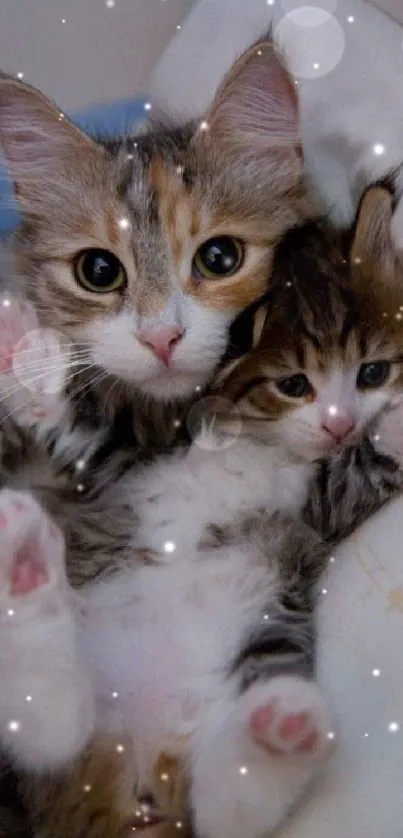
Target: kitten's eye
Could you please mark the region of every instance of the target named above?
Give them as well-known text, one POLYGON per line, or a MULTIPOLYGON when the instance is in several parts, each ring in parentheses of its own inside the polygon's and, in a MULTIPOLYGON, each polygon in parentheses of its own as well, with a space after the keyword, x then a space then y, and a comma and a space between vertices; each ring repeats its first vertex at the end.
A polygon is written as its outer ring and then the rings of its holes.
POLYGON ((77 256, 74 265, 75 276, 78 282, 87 290, 96 293, 106 293, 115 291, 125 285, 126 281, 126 274, 122 264, 118 258, 108 250, 98 249, 93 248, 83 251, 77 256))
POLYGON ((230 276, 237 272, 242 264, 244 256, 244 246, 238 239, 227 236, 221 236, 208 240, 199 248, 194 257, 192 265, 192 275, 197 278, 203 277, 213 279, 218 278, 218 279, 230 276))
POLYGON ((377 388, 386 382, 390 374, 391 364, 387 361, 375 361, 366 364, 362 364, 357 375, 357 387, 361 389, 366 389, 377 388))
POLYGON ((290 398, 302 398, 312 394, 313 390, 308 378, 305 374, 300 373, 291 376, 278 379, 275 383, 276 386, 279 391, 290 398))

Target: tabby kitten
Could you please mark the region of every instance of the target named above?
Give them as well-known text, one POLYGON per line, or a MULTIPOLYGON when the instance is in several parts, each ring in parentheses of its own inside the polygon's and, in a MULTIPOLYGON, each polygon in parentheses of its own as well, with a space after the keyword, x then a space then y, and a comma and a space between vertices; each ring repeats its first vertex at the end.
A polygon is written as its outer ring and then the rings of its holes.
POLYGON ((366 478, 382 502, 387 484, 392 492, 401 485, 403 459, 402 336, 400 322, 401 270, 393 256, 389 238, 393 199, 383 188, 373 188, 364 198, 347 260, 342 239, 319 223, 289 234, 276 251, 272 286, 263 317, 256 317, 255 348, 221 372, 219 394, 234 403, 243 431, 230 447, 221 447, 221 434, 234 424, 233 410, 217 416, 216 426, 203 430, 188 453, 160 459, 142 471, 127 474, 104 498, 106 509, 121 496, 134 519, 127 561, 110 556, 111 574, 95 580, 73 596, 65 580, 63 536, 31 496, 6 490, 1 494, 3 615, 0 654, 4 685, 0 705, 3 738, 13 755, 25 766, 59 766, 93 739, 72 777, 56 775, 55 786, 44 790, 43 778, 31 787, 34 818, 40 836, 119 835, 139 825, 133 789, 143 800, 169 777, 162 765, 185 765, 187 781, 178 785, 190 802, 179 820, 203 836, 258 838, 278 825, 317 773, 334 740, 332 719, 314 675, 314 609, 316 581, 326 564, 327 546, 320 535, 305 525, 302 518, 319 459, 326 456, 331 471, 350 444, 360 451, 359 434, 369 429, 365 445, 379 465, 376 483, 370 469, 366 478), (101 802, 97 762, 102 763, 106 800, 101 802), (199 457, 207 433, 216 450, 199 457))
MULTIPOLYGON (((156 126, 147 134, 104 142, 88 138, 39 92, 12 77, 0 76, 0 146, 11 174, 23 221, 11 244, 17 264, 11 292, 21 291, 33 303, 40 325, 57 330, 64 344, 71 344, 66 404, 56 435, 60 448, 64 430, 68 450, 79 457, 93 442, 96 429, 105 447, 119 435, 120 446, 142 447, 170 445, 175 434, 172 403, 188 402, 210 379, 227 347, 229 326, 237 314, 265 292, 275 245, 287 229, 312 215, 313 207, 303 182, 296 89, 270 40, 263 40, 241 56, 222 83, 202 121, 178 127, 156 126)), ((40 380, 43 368, 30 370, 40 380)))

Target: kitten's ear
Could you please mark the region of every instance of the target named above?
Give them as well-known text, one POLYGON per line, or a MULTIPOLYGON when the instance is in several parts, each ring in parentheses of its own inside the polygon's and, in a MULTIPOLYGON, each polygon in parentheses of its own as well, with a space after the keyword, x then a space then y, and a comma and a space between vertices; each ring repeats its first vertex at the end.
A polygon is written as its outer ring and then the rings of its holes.
POLYGON ((63 180, 68 183, 72 170, 79 159, 94 154, 96 147, 92 141, 69 121, 59 109, 37 90, 13 78, 0 73, 0 148, 11 176, 17 196, 24 208, 34 204, 37 200, 41 204, 45 191, 54 185, 57 190, 63 180))
POLYGON ((391 225, 394 207, 393 198, 389 191, 379 186, 369 188, 362 199, 358 212, 350 255, 350 259, 353 271, 358 277, 362 275, 373 278, 384 283, 390 284, 394 280, 396 269, 396 257, 391 236, 391 225))
POLYGON ((255 155, 263 155, 276 150, 293 157, 301 155, 300 142, 298 104, 295 86, 270 37, 254 45, 239 58, 225 77, 216 94, 210 109, 205 117, 205 125, 209 128, 208 132, 215 142, 219 142, 230 148, 244 149, 255 155))
POLYGON ((253 327, 252 340, 252 348, 256 348, 260 341, 266 321, 267 316, 269 308, 269 303, 266 303, 258 308, 255 315, 253 327))

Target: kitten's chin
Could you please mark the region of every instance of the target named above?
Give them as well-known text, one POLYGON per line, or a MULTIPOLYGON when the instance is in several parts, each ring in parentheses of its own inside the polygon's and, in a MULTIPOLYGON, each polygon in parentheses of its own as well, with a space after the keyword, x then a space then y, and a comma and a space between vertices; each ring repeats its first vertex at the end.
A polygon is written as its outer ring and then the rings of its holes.
POLYGON ((141 393, 146 396, 157 400, 166 402, 180 400, 185 400, 201 392, 205 385, 208 377, 207 375, 203 376, 195 373, 164 370, 164 372, 150 377, 140 382, 135 383, 141 393))

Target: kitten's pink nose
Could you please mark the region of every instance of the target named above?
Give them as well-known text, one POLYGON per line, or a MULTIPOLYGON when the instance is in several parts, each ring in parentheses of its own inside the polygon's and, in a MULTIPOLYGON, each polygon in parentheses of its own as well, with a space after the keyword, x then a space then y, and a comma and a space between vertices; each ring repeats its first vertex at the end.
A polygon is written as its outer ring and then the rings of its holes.
POLYGON ((138 335, 139 342, 148 347, 159 360, 167 367, 169 366, 174 349, 177 344, 183 337, 183 332, 179 328, 168 326, 160 326, 148 332, 143 332, 138 335))
POLYGON ((328 416, 321 426, 332 436, 332 437, 337 444, 341 442, 355 429, 355 421, 350 416, 340 415, 328 416))

